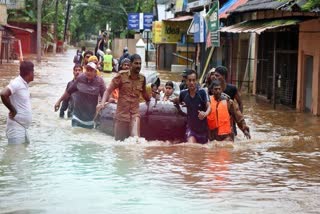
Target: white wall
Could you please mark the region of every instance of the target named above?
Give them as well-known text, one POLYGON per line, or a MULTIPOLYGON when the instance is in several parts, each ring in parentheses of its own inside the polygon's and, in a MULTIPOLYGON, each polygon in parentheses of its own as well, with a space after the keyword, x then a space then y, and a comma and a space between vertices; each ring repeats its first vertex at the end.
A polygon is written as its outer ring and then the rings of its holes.
POLYGON ((174 15, 170 10, 169 12, 165 11, 167 7, 165 4, 158 4, 158 17, 159 21, 170 18, 173 18, 174 16, 174 15))

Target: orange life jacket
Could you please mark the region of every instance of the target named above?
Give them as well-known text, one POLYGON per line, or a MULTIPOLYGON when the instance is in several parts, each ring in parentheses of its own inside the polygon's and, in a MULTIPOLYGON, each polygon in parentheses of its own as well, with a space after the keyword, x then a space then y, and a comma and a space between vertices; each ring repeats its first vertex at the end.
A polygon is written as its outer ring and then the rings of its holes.
POLYGON ((207 119, 209 130, 219 129, 218 130, 218 135, 223 135, 230 134, 231 132, 231 128, 230 115, 228 111, 228 107, 227 100, 222 100, 218 102, 214 99, 214 95, 210 97, 211 105, 211 112, 208 116, 207 119))

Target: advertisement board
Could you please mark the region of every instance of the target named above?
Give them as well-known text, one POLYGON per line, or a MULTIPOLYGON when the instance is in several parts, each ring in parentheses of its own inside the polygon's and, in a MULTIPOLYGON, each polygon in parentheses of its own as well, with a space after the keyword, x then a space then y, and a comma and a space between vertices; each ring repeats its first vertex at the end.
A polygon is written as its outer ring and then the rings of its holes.
POLYGON ((206 29, 205 22, 204 18, 198 13, 197 12, 194 16, 193 22, 194 32, 194 43, 201 43, 205 42, 206 29))
POLYGON ((148 30, 150 31, 152 27, 153 18, 153 14, 151 13, 128 13, 128 22, 127 24, 128 30, 137 30, 135 31, 144 30, 148 30))
POLYGON ((182 42, 182 35, 186 33, 189 26, 190 25, 190 21, 177 21, 179 22, 171 21, 156 21, 155 23, 154 21, 153 34, 153 42, 157 44, 162 43, 173 43, 182 42))
POLYGON ((157 44, 161 43, 162 27, 162 23, 163 25, 162 21, 155 21, 154 23, 153 21, 152 32, 152 42, 156 44, 157 44))
POLYGON ((175 8, 175 12, 178 12, 185 11, 187 7, 188 3, 188 1, 186 0, 176 0, 175 8))
POLYGON ((144 13, 143 16, 143 29, 146 30, 150 31, 152 29, 153 15, 152 13, 144 13))
POLYGON ((210 31, 210 37, 212 46, 217 47, 221 46, 220 45, 220 41, 219 22, 218 14, 219 8, 219 3, 220 2, 217 1, 213 2, 212 7, 206 16, 208 28, 208 31, 210 31))
POLYGON ((140 30, 140 14, 138 13, 129 13, 128 16, 128 30, 140 30))
POLYGON ((190 9, 192 9, 202 7, 205 5, 210 5, 212 1, 213 0, 188 0, 187 8, 190 9))

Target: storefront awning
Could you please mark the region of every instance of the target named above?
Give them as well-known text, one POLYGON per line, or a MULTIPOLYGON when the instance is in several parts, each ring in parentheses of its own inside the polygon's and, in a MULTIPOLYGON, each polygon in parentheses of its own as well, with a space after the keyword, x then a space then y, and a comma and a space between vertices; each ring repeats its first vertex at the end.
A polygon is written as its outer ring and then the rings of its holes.
POLYGON ((188 16, 183 16, 167 19, 162 21, 166 21, 179 22, 188 21, 193 19, 193 16, 192 16, 186 15, 188 16))
POLYGON ((33 33, 34 31, 34 30, 26 28, 22 28, 15 26, 7 24, 6 24, 4 25, 3 26, 3 27, 16 30, 24 31, 29 33, 33 33))
POLYGON ((275 20, 254 20, 242 22, 237 24, 225 27, 220 28, 220 32, 237 33, 255 33, 260 34, 265 31, 267 30, 284 27, 289 26, 297 25, 298 23, 302 21, 303 20, 297 19, 279 19, 275 20))

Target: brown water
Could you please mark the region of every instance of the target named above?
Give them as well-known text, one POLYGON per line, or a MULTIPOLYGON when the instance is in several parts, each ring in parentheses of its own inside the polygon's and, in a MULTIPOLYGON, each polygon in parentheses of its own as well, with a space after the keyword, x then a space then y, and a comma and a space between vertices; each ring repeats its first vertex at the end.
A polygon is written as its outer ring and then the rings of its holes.
MULTIPOLYGON (((168 142, 148 141, 133 138, 122 142, 115 142, 113 138, 95 130, 72 128, 69 119, 58 119, 58 113, 53 112, 53 105, 63 92, 67 83, 72 77, 72 59, 75 51, 71 50, 65 54, 47 58, 40 64, 36 65, 36 77, 30 87, 33 109, 33 122, 29 132, 32 143, 27 146, 7 146, 5 134, 5 118, 8 112, 1 102, 0 107, 0 213, 185 213, 320 213, 320 178, 319 174, 320 152, 320 118, 279 107, 275 112, 268 104, 256 102, 254 97, 244 97, 246 119, 251 129, 252 140, 246 140, 240 132, 234 144, 214 142, 204 146, 185 144, 172 145, 168 142)), ((17 75, 17 65, 11 66, 0 65, 0 87, 7 85, 10 79, 17 75)), ((165 72, 159 72, 162 79, 179 79, 179 75, 169 75, 165 72)))

